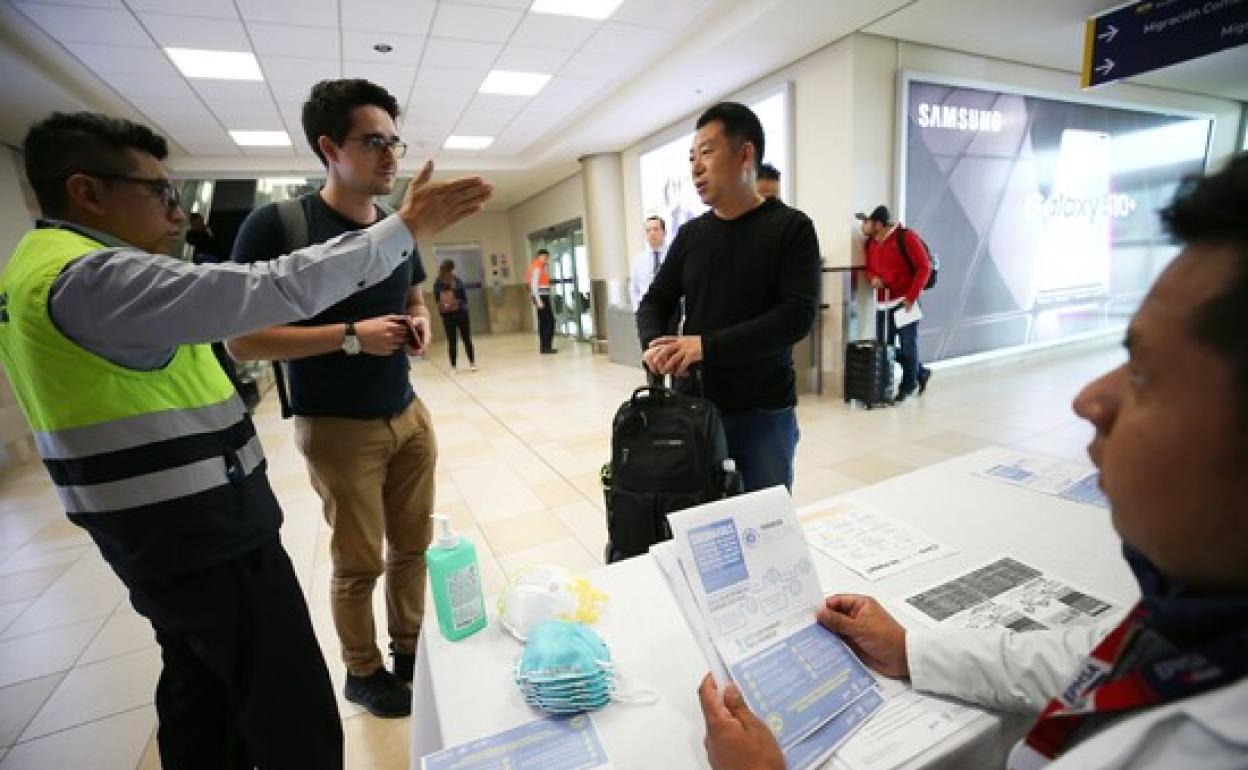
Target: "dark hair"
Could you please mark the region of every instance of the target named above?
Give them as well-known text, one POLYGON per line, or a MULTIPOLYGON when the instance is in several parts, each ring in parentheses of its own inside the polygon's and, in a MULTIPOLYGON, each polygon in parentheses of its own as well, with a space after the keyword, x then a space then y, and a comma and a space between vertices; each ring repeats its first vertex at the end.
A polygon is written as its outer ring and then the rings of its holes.
POLYGON ((75 173, 110 175, 124 175, 133 171, 133 164, 124 151, 130 149, 149 154, 161 161, 169 154, 165 140, 146 126, 122 119, 91 112, 64 113, 56 112, 30 128, 23 143, 26 173, 42 212, 49 217, 63 214, 67 205, 65 180, 75 173))
POLYGON ((1248 339, 1242 317, 1248 305, 1248 153, 1242 153, 1232 159, 1222 171, 1202 178, 1194 177, 1185 180, 1171 205, 1162 211, 1162 219, 1170 233, 1184 244, 1203 244, 1228 247, 1234 255, 1235 273, 1225 289, 1194 311, 1192 331, 1199 342, 1217 351, 1228 359, 1233 369, 1236 389, 1241 399, 1241 415, 1248 424, 1248 339))
POLYGON ((549 257, 551 253, 545 248, 541 248, 537 251, 535 256, 540 256, 544 254, 549 257))
POLYGON ((756 114, 745 105, 735 102, 721 102, 706 110, 698 119, 695 127, 699 129, 714 121, 719 121, 722 125, 725 136, 739 148, 746 141, 754 146, 754 166, 757 173, 760 169, 765 149, 764 130, 756 114))
POLYGON ((438 278, 445 283, 454 272, 455 262, 451 259, 445 259, 440 263, 438 271, 438 278))
POLYGON ((663 229, 666 233, 666 224, 664 219, 660 216, 656 214, 652 214, 646 218, 645 222, 654 221, 658 221, 663 229))
POLYGON ((781 177, 781 172, 770 163, 764 163, 759 167, 758 174, 758 180, 780 181, 781 177))
POLYGON ((351 111, 358 106, 376 106, 386 111, 392 119, 397 120, 399 113, 398 101, 385 89, 364 79, 338 79, 321 81, 314 85, 302 109, 302 122, 306 137, 313 151, 324 165, 328 164, 316 141, 323 135, 327 136, 337 145, 341 145, 351 130, 351 111))

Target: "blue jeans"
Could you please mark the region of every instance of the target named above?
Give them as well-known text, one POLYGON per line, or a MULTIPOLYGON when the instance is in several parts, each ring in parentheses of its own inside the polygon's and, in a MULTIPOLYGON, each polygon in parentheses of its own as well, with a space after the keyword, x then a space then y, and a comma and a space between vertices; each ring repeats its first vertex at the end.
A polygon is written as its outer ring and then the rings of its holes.
POLYGON ((794 407, 777 409, 759 409, 721 415, 726 435, 729 455, 733 458, 742 477, 744 492, 750 492, 781 484, 791 491, 793 480, 793 463, 796 446, 800 437, 794 407))
POLYGON ((887 330, 879 329, 883 315, 877 315, 877 339, 886 339, 890 345, 898 343, 897 362, 901 365, 903 374, 898 390, 899 395, 908 397, 917 390, 919 374, 928 369, 919 361, 918 338, 918 330, 919 322, 914 322, 898 329, 894 322, 894 310, 887 311, 887 330), (888 336, 883 336, 886 330, 888 336))

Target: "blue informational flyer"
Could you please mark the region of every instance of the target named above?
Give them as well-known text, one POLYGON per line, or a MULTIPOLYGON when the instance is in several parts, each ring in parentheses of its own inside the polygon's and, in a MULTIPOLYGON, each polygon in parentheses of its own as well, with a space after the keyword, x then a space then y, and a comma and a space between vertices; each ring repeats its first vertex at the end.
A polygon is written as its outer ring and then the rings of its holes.
POLYGON ((1099 484, 1100 473, 1091 473, 1060 492, 1059 497, 1076 502, 1094 505, 1108 509, 1109 502, 1099 484))
POLYGON ((730 666, 730 673, 753 710, 770 728, 782 747, 793 746, 859 698, 864 693, 875 689, 875 679, 835 634, 813 622, 805 628, 730 666))
POLYGON ((782 750, 788 770, 805 770, 818 766, 836 749, 883 706, 884 700, 878 690, 873 689, 864 693, 851 705, 814 732, 791 747, 782 750))
POLYGON ((500 733, 448 748, 422 758, 421 770, 594 770, 611 766, 592 719, 585 714, 565 719, 542 719, 500 733))

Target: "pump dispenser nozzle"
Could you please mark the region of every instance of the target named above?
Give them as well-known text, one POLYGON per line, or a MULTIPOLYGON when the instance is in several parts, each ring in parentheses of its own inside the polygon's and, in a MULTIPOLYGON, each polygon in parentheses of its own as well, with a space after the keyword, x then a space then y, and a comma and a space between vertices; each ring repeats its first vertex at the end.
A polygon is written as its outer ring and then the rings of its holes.
POLYGON ((442 514, 434 514, 432 518, 435 524, 437 535, 436 546, 442 548, 454 548, 458 543, 460 539, 457 533, 454 532, 451 526, 451 521, 449 516, 442 514))

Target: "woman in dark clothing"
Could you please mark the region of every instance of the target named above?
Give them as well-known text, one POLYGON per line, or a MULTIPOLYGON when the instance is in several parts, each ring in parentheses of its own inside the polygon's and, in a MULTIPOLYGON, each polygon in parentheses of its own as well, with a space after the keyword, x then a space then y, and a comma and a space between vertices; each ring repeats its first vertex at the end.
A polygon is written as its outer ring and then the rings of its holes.
POLYGON ((472 372, 477 370, 474 349, 471 338, 467 299, 463 281, 454 275, 455 261, 448 259, 442 262, 433 285, 434 299, 443 322, 448 344, 449 358, 452 372, 456 371, 457 363, 457 331, 462 338, 472 372))

